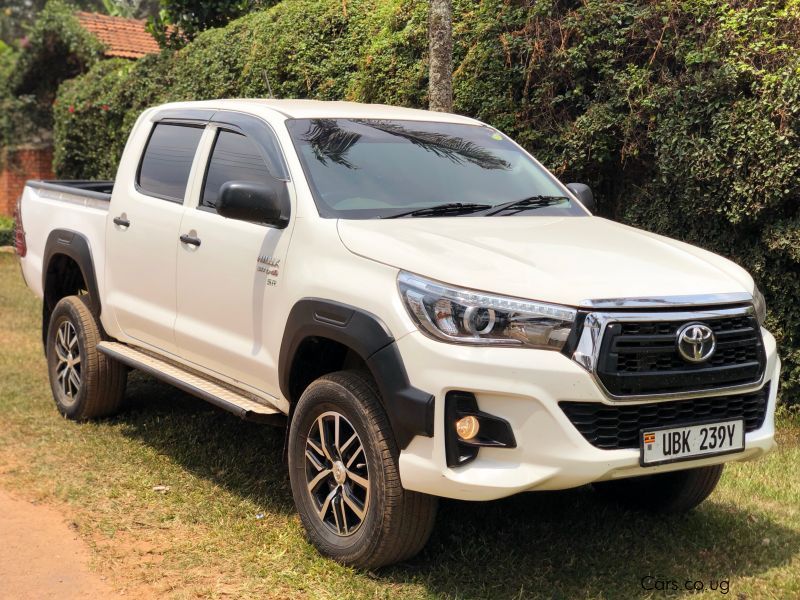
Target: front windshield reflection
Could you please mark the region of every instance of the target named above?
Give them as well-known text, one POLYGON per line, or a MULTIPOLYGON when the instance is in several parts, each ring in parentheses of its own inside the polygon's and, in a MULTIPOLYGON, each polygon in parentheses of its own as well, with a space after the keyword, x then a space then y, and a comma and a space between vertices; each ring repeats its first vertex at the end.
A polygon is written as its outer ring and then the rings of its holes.
MULTIPOLYGON (((572 202, 558 182, 506 137, 490 127, 477 124, 403 120, 314 118, 287 120, 287 127, 294 142, 320 213, 323 217, 364 219, 412 213, 408 216, 422 216, 417 210, 450 204, 477 205, 489 209, 518 200, 534 197, 559 198, 557 203, 529 203, 514 208, 514 214, 533 214, 569 216, 585 214, 579 206, 572 202)), ((468 211, 422 211, 426 217, 465 215, 468 211)))

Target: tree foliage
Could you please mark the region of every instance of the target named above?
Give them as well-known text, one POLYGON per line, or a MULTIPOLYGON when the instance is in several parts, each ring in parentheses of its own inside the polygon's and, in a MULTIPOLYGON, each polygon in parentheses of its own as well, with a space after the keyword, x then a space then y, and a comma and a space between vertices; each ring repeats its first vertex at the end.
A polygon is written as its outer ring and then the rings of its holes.
POLYGON ((38 16, 35 22, 28 32, 25 42, 21 49, 10 83, 13 91, 20 95, 29 94, 34 96, 43 103, 51 103, 61 82, 85 72, 98 60, 102 57, 103 46, 95 37, 81 26, 74 14, 76 7, 61 0, 50 0, 38 16))
POLYGON ((180 48, 193 39, 201 32, 226 25, 230 21, 245 14, 250 11, 262 9, 274 4, 279 0, 160 0, 160 11, 149 18, 148 28, 163 48, 180 48))
POLYGON ((52 128, 52 107, 59 85, 65 80, 86 72, 102 55, 102 46, 97 39, 81 27, 74 15, 75 7, 60 0, 50 0, 39 14, 36 20, 28 29, 25 38, 15 46, 6 45, 5 51, 0 54, 0 149, 20 143, 35 141, 39 136, 52 128))
MULTIPOLYGON (((597 193, 601 214, 718 251, 751 270, 768 298, 770 329, 776 332, 784 364, 784 398, 797 398, 800 388, 800 192, 800 6, 797 0, 607 0, 561 1, 454 0, 454 110, 482 119, 514 136, 563 179, 590 183, 597 193)), ((142 108, 170 100, 266 96, 265 72, 277 96, 366 101, 421 107, 427 106, 427 3, 401 0, 285 0, 274 7, 201 34, 182 50, 145 58, 134 65, 100 64, 88 74, 62 86, 56 111, 56 168, 63 177, 112 177, 127 134, 142 108)))
MULTIPOLYGON (((33 25, 46 4, 48 0, 3 0, 0 10, 0 40, 12 45, 25 36, 28 30, 33 25)), ((72 0, 72 4, 81 10, 93 12, 102 11, 104 6, 103 2, 112 0, 72 0)), ((116 0, 124 2, 128 0, 116 0)))

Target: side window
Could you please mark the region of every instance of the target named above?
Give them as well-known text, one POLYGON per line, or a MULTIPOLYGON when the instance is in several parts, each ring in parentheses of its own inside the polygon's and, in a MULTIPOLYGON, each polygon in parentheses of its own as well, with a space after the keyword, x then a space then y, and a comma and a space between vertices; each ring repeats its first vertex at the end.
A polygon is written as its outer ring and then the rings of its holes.
POLYGON ((183 201, 191 168, 197 147, 203 132, 203 128, 165 123, 157 123, 152 132, 143 155, 139 171, 137 183, 143 193, 178 202, 183 201))
POLYGON ((199 205, 200 208, 215 209, 220 188, 223 184, 229 181, 244 181, 267 182, 272 176, 259 151, 253 142, 243 135, 226 130, 220 129, 217 135, 208 165, 202 194, 199 205))

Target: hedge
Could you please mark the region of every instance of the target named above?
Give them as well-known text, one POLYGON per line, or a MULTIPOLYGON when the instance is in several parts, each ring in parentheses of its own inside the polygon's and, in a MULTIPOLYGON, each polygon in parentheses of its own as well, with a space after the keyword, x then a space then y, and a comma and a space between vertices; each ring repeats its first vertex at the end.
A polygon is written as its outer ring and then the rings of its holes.
POLYGON ((14 222, 11 218, 0 215, 0 247, 6 246, 10 246, 14 244, 14 222))
MULTIPOLYGON (((800 5, 797 1, 645 0, 636 1, 602 0, 568 1, 454 0, 454 110, 484 120, 514 136, 563 179, 585 181, 595 189, 602 215, 700 245, 728 256, 751 271, 769 300, 769 328, 777 334, 784 363, 783 398, 796 401, 800 390, 800 186, 800 120, 800 5)), ((425 107, 426 101, 426 3, 407 0, 284 0, 276 6, 201 35, 182 50, 149 57, 135 64, 103 63, 61 87, 55 113, 56 169, 61 177, 112 177, 127 135, 139 111, 153 104, 172 100, 266 96, 265 72, 277 96, 353 100, 425 107)))

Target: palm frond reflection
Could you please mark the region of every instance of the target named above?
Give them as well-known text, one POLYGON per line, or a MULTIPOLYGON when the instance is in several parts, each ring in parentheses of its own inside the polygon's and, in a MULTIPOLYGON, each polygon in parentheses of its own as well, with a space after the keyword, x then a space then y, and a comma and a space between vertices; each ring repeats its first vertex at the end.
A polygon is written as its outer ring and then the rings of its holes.
MULTIPOLYGON (((512 167, 507 161, 497 156, 489 150, 467 139, 445 133, 412 128, 394 121, 355 119, 350 121, 406 140, 415 146, 447 159, 456 164, 470 163, 488 170, 508 170, 512 167)), ((362 135, 340 126, 338 121, 331 119, 312 119, 308 130, 303 136, 303 140, 309 143, 316 158, 324 165, 329 161, 351 169, 358 168, 347 157, 349 150, 362 139, 362 135)))

